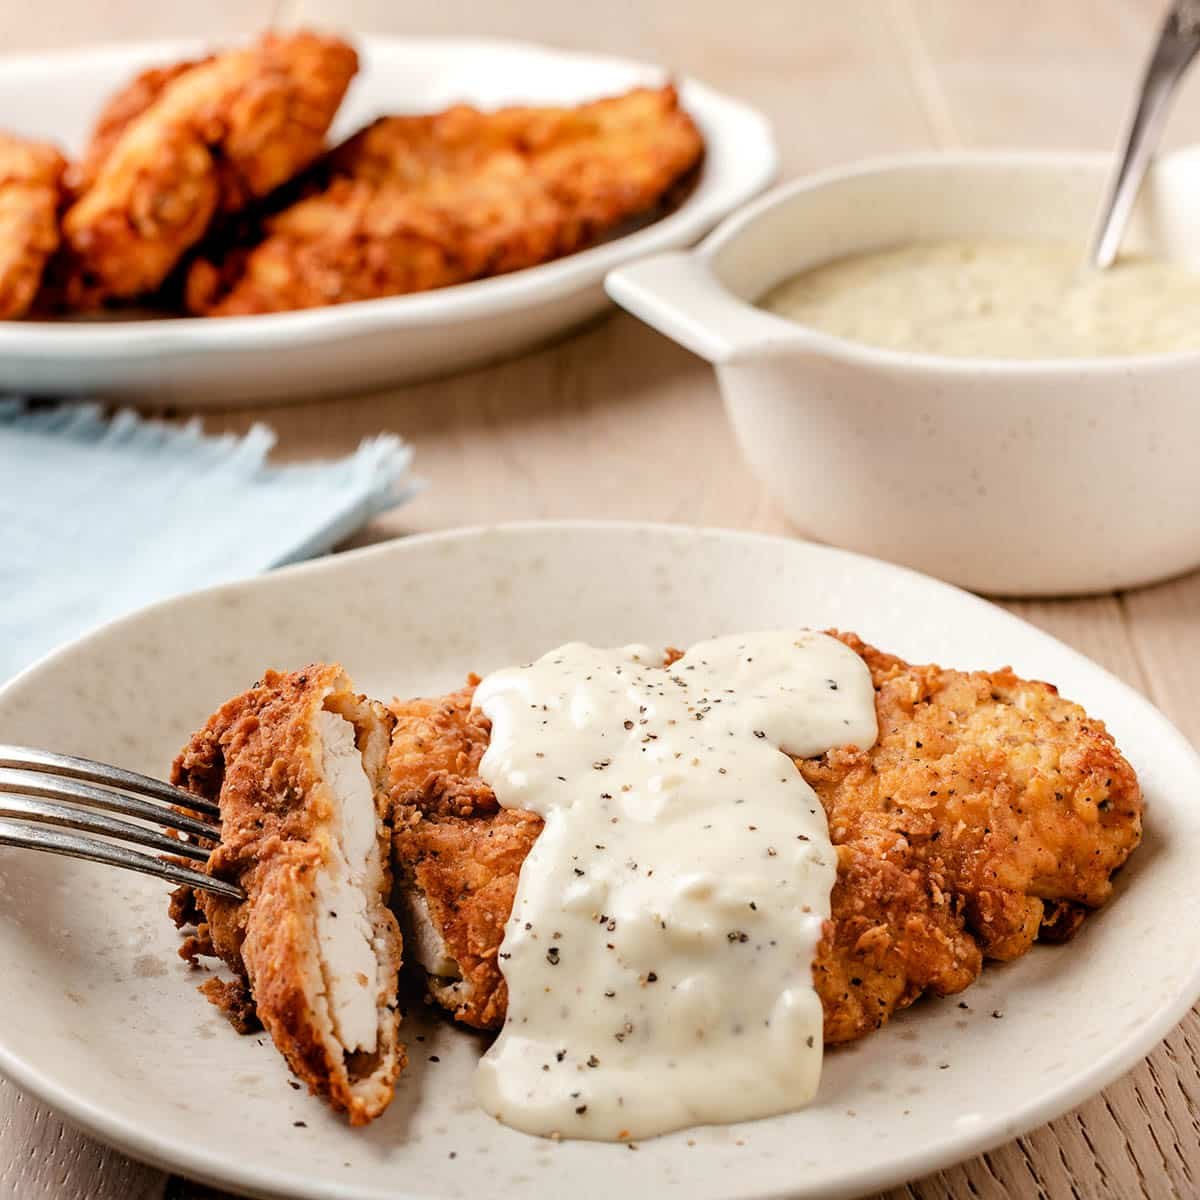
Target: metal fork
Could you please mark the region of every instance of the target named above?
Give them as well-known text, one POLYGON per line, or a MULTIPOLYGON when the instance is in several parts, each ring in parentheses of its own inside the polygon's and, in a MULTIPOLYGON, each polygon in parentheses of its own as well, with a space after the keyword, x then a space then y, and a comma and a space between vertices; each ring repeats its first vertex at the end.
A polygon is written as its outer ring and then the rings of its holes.
POLYGON ((91 760, 26 747, 0 744, 0 844, 50 852, 110 864, 242 901, 244 892, 236 885, 162 857, 130 848, 129 843, 198 862, 207 862, 210 851, 193 839, 220 842, 220 826, 202 817, 220 817, 217 805, 159 780, 91 760), (112 817, 108 812, 152 823, 156 828, 112 817), (177 805, 200 815, 177 812, 177 805), (168 836, 164 829, 184 836, 178 839, 168 836))

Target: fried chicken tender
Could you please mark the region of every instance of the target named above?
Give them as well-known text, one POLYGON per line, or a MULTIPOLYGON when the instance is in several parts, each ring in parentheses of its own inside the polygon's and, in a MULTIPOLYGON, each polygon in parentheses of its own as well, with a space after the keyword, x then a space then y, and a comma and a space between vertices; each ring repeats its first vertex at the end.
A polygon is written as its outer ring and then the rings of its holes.
POLYGON ((102 165, 130 124, 158 100, 169 84, 195 67, 213 61, 213 55, 203 58, 150 68, 140 73, 106 102, 93 128, 89 142, 78 162, 70 166, 68 181, 73 193, 80 194, 94 182, 102 165))
POLYGON ((132 297, 156 290, 185 253, 200 240, 218 213, 233 213, 287 181, 319 155, 326 131, 358 66, 355 51, 342 41, 305 32, 287 36, 266 35, 250 48, 223 53, 206 61, 144 74, 114 100, 101 121, 83 167, 84 190, 62 219, 69 283, 64 290, 67 303, 85 305, 112 298, 132 297))
POLYGON ((59 245, 58 218, 66 163, 62 155, 52 146, 0 133, 0 319, 13 319, 25 315, 33 304, 48 260, 59 245))
POLYGON ((308 195, 265 220, 261 240, 192 264, 186 286, 186 305, 195 314, 228 315, 290 310, 427 290, 532 266, 591 245, 619 225, 654 210, 700 161, 704 141, 671 87, 640 90, 573 108, 513 108, 490 113, 459 105, 435 116, 383 117, 332 152, 313 173, 308 195))
MULTIPOLYGON (((1111 876, 1141 839, 1141 797, 1137 779, 1103 727, 1047 684, 1022 681, 1008 671, 967 673, 907 664, 867 646, 851 633, 837 635, 865 659, 875 684, 879 739, 871 750, 840 749, 796 764, 823 802, 839 860, 830 916, 814 962, 814 984, 824 1006, 824 1040, 831 1045, 864 1036, 926 992, 940 996, 959 993, 978 977, 985 957, 1008 959, 1025 952, 1036 938, 1061 941, 1111 892, 1111 876)), ((438 700, 397 701, 389 773, 394 809, 394 864, 418 956, 429 971, 429 993, 465 1024, 492 1030, 502 1024, 508 993, 496 959, 524 859, 542 827, 537 815, 501 809, 477 770, 491 732, 487 719, 471 706, 475 678, 464 689, 438 700)))
POLYGON ((206 865, 210 874, 242 885, 245 902, 181 887, 172 898, 171 913, 177 925, 197 927, 181 948, 182 956, 217 955, 234 971, 233 983, 212 978, 201 990, 243 1031, 261 1021, 296 1076, 358 1126, 386 1109, 405 1058, 398 1036, 397 985, 401 954, 400 934, 388 904, 391 882, 385 777, 391 720, 380 705, 356 694, 338 666, 314 665, 285 676, 268 671, 260 685, 223 705, 189 742, 173 765, 172 782, 220 804, 222 837, 206 865))

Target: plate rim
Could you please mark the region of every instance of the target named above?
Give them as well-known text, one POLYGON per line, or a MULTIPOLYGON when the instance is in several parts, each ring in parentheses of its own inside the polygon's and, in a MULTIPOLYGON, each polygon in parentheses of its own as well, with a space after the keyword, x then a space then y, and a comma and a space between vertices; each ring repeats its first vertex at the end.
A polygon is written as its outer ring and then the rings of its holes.
MULTIPOLYGON (((411 548, 480 538, 546 532, 602 532, 697 540, 715 539, 813 551, 834 561, 868 563, 953 595, 1050 644, 1090 672, 1102 676, 1140 716, 1157 727, 1156 735, 1174 743, 1200 774, 1200 753, 1151 700, 1079 651, 1027 621, 981 597, 923 573, 862 554, 800 538, 713 526, 627 520, 564 520, 542 519, 479 524, 414 534, 163 599, 104 624, 45 655, 0 687, 0 704, 45 667, 144 618, 148 614, 257 587, 280 576, 286 581, 340 570, 345 563, 407 554, 411 548)), ((1158 1007, 1153 1016, 1074 1079, 1048 1088, 1016 1115, 983 1121, 977 1131, 957 1133, 953 1145, 918 1147, 877 1166, 858 1170, 818 1194, 828 1200, 852 1197, 919 1178, 1002 1145, 1070 1111, 1105 1089, 1148 1056, 1200 999, 1200 963, 1196 962, 1158 1007)), ((295 1179, 258 1163, 209 1163, 193 1143, 163 1139, 106 1113, 90 1099, 50 1080, 8 1047, 0 1030, 0 1074, 97 1139, 162 1170, 262 1197, 308 1197, 312 1200, 341 1200, 352 1196, 373 1197, 375 1193, 347 1191, 349 1185, 311 1180, 297 1193, 295 1179)), ((742 1193, 749 1200, 783 1200, 797 1193, 792 1187, 742 1193)), ((395 1200, 444 1200, 436 1193, 395 1191, 395 1200)))
MULTIPOLYGON (((739 140, 738 154, 754 167, 714 175, 711 194, 689 197, 675 211, 623 237, 522 270, 425 292, 289 312, 208 318, 178 317, 90 322, 30 320, 0 321, 0 354, 19 351, 27 359, 47 354, 105 362, 134 360, 169 353, 283 349, 297 337, 326 342, 390 331, 444 328, 555 300, 601 282, 611 268, 670 246, 691 244, 767 187, 778 175, 780 155, 770 122, 760 109, 693 76, 672 73, 660 65, 635 58, 563 48, 520 38, 410 36, 364 33, 350 38, 366 58, 373 50, 410 49, 440 54, 489 51, 569 62, 674 80, 711 146, 733 124, 754 134, 739 140)), ((99 57, 122 59, 187 56, 212 45, 206 38, 106 42, 94 47, 67 47, 0 57, 0 73, 44 70, 49 65, 99 57)))

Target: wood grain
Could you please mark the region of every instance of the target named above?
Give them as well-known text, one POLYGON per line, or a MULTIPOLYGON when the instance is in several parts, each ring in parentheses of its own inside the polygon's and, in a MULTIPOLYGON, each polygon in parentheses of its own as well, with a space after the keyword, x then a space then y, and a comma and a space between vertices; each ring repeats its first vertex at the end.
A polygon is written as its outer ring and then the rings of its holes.
MULTIPOLYGON (((545 0, 452 1, 400 8, 388 0, 290 0, 279 7, 285 18, 379 32, 514 36, 659 60, 763 107, 777 125, 785 176, 869 154, 936 146, 1038 145, 1106 147, 1111 143, 1161 7, 1147 0, 1019 0, 993 5, 947 0, 840 0, 839 4, 712 0, 620 0, 586 9, 545 0)), ((789 533, 788 525, 732 446, 710 368, 625 315, 614 314, 526 358, 449 379, 366 397, 214 417, 209 428, 239 430, 260 419, 277 429, 281 461, 347 453, 363 436, 392 429, 411 439, 428 489, 416 502, 360 531, 353 543, 482 521, 547 517, 625 517, 789 533)), ((1200 1021, 1194 1013, 1131 1075, 1069 1115, 976 1159, 888 1193, 886 1200, 978 1200, 1035 1195, 1050 1200, 1195 1196, 1200 1187, 1200 1021)), ((1194 742, 1200 743, 1200 712, 1191 675, 1200 654, 1199 574, 1143 591, 1067 602, 1011 601, 1005 606, 1075 647, 1151 697, 1194 742)), ((0 1081, 0 1197, 209 1200, 217 1194, 135 1164, 91 1142, 0 1081)), ((267 18, 272 3, 202 5, 169 0, 131 5, 64 0, 55 6, 9 5, 0 18, 1 45, 19 48, 187 33, 238 34, 267 18)), ((1168 140, 1175 145, 1200 138, 1199 72, 1178 102, 1168 140)))
POLYGON ((13 1085, 0 1076, 0 1196, 17 1200, 128 1200, 158 1200, 165 1190, 163 1173, 133 1161, 84 1137, 40 1104, 21 1094, 13 1085))

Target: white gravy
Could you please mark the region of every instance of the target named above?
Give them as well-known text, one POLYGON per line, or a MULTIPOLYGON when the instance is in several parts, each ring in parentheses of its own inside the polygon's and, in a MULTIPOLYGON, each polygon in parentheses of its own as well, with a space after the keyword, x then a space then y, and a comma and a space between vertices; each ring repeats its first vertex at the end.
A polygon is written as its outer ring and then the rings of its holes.
POLYGON ((474 701, 492 721, 491 742, 479 769, 503 806, 537 812, 546 823, 524 865, 499 956, 509 992, 507 1023, 478 1068, 475 1092, 483 1108, 504 1123, 533 1134, 610 1140, 650 1136, 701 1123, 726 1123, 799 1108, 816 1093, 822 1057, 822 1010, 812 982, 812 965, 837 868, 823 808, 788 756, 811 757, 839 745, 871 746, 877 734, 873 687, 864 661, 836 639, 808 631, 731 635, 698 644, 667 669, 663 653, 638 645, 611 650, 569 643, 528 666, 497 671, 479 684, 474 701))
POLYGON ((841 258, 798 274, 770 291, 759 303, 770 311, 827 333, 879 347, 946 356, 1033 359, 1151 354, 1200 348, 1200 274, 1178 264, 1146 257, 1121 258, 1109 271, 1084 270, 1082 248, 1067 243, 974 239, 917 242, 841 258))

